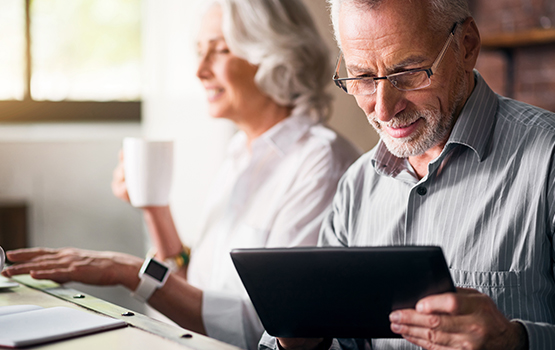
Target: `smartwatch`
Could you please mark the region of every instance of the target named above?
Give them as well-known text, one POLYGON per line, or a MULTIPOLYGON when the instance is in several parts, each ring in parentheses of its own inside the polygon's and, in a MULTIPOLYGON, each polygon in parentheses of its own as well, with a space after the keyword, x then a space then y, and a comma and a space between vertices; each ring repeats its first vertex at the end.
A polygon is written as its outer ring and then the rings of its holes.
MULTIPOLYGON (((183 267, 189 265, 191 249, 183 244, 181 252, 174 256, 164 259, 163 262, 165 265, 169 267, 171 272, 175 272, 179 271, 183 267)), ((152 258, 156 257, 157 251, 156 247, 152 247, 147 253, 146 258, 152 258)))
POLYGON ((153 258, 147 258, 144 262, 138 275, 141 280, 136 290, 131 295, 142 302, 147 302, 156 289, 161 288, 165 283, 170 274, 170 270, 169 267, 153 258))

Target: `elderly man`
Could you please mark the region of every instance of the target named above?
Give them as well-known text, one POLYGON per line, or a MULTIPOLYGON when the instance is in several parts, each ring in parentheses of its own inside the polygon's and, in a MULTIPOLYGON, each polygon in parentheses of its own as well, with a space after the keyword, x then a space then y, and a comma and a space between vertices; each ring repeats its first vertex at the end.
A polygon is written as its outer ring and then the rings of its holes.
POLYGON ((351 166, 339 185, 332 209, 320 232, 320 244, 326 246, 403 245, 440 245, 443 249, 459 292, 426 297, 418 302, 415 309, 396 310, 390 315, 391 329, 405 339, 340 340, 322 339, 275 339, 265 334, 259 348, 312 349, 342 348, 403 349, 555 349, 555 287, 553 234, 555 230, 555 115, 544 110, 496 95, 474 69, 480 46, 479 32, 464 0, 329 0, 332 6, 332 15, 344 62, 339 58, 335 82, 346 92, 353 95, 381 137, 380 143, 351 166), (346 69, 346 76, 339 75, 342 63, 346 69))

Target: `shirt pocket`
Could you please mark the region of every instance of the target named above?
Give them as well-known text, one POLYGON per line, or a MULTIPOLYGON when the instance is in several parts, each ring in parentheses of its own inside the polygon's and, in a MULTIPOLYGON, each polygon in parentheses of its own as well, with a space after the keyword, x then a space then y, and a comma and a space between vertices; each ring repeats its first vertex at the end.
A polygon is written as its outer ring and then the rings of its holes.
POLYGON ((511 318, 519 317, 519 300, 522 300, 522 274, 518 271, 468 271, 464 270, 450 269, 455 285, 459 287, 474 289, 491 297, 500 310, 506 317, 511 318))
POLYGON ((458 287, 471 288, 479 290, 491 290, 511 288, 516 288, 520 286, 520 272, 516 271, 473 271, 450 269, 454 282, 458 287))

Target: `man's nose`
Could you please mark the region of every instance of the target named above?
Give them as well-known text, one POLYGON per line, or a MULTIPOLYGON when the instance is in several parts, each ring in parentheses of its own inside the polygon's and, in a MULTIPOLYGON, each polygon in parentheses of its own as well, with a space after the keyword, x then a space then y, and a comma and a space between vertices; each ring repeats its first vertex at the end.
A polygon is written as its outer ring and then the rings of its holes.
POLYGON ((406 108, 406 101, 403 97, 404 93, 393 86, 392 83, 385 79, 377 82, 376 91, 374 95, 374 112, 377 119, 383 122, 387 122, 394 118, 397 114, 406 108))

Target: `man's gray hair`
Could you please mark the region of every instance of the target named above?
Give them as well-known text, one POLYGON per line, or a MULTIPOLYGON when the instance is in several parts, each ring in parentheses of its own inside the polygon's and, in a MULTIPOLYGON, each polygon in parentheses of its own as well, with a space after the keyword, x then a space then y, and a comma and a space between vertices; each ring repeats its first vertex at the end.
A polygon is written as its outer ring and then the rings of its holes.
POLYGON ((280 105, 293 107, 293 113, 300 113, 311 117, 316 120, 325 120, 329 115, 331 104, 331 96, 326 91, 330 78, 330 73, 333 69, 330 54, 308 11, 300 0, 215 0, 221 7, 223 16, 222 21, 222 28, 225 40, 232 53, 259 67, 254 80, 260 89, 280 105))
MULTIPOLYGON (((430 6, 431 16, 427 24, 430 30, 438 32, 448 31, 455 22, 461 22, 472 15, 469 7, 468 0, 425 0, 430 6)), ((354 5, 362 10, 371 10, 379 6, 387 0, 327 0, 330 7, 331 16, 336 40, 340 48, 341 47, 338 28, 338 20, 340 8, 343 4, 350 4, 354 5)), ((407 1, 416 1, 414 0, 404 0, 407 1)))

